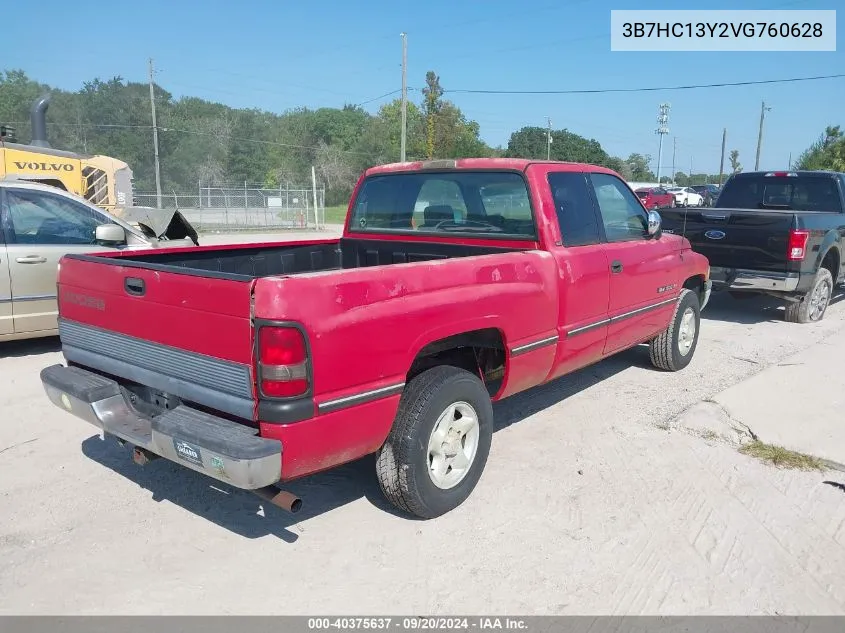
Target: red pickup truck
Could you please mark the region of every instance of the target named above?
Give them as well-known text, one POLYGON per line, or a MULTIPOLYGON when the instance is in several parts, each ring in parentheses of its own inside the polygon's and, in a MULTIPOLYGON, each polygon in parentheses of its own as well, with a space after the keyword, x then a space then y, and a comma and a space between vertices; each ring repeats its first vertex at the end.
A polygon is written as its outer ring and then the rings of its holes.
POLYGON ((678 371, 690 362, 697 344, 701 310, 709 299, 710 287, 708 260, 692 251, 686 238, 662 232, 658 213, 649 213, 617 173, 592 165, 512 159, 463 159, 393 164, 367 169, 355 187, 342 237, 334 239, 65 256, 61 261, 58 282, 60 336, 66 364, 47 367, 40 374, 49 400, 131 446, 139 464, 160 456, 240 488, 254 491, 277 505, 296 512, 302 501, 278 485, 375 453, 378 480, 386 497, 399 508, 423 518, 436 517, 460 505, 476 486, 489 455, 493 432, 493 402, 554 379, 620 351, 648 341, 652 363, 663 370, 678 371))

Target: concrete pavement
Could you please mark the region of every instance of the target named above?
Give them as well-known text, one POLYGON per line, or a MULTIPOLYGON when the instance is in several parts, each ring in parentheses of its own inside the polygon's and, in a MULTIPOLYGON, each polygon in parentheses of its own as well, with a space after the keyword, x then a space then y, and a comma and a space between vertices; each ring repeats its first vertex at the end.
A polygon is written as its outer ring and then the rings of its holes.
POLYGON ((751 431, 762 441, 839 463, 845 464, 845 374, 842 367, 845 356, 845 332, 840 331, 806 349, 784 359, 745 381, 716 395, 712 400, 723 408, 729 417, 751 431))

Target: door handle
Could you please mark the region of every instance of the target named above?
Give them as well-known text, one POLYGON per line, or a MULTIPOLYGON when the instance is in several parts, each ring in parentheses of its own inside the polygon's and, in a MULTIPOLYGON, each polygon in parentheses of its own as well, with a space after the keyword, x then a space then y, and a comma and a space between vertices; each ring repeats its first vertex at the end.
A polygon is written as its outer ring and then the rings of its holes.
POLYGON ((128 277, 124 279, 124 288, 127 293, 134 296, 143 296, 145 293, 145 283, 143 279, 128 277))
POLYGON ((623 268, 623 266, 621 262, 617 260, 614 260, 611 265, 611 269, 612 273, 617 274, 622 272, 623 268))
POLYGON ((47 263, 47 258, 35 255, 34 255, 15 258, 17 263, 26 264, 36 264, 47 263))

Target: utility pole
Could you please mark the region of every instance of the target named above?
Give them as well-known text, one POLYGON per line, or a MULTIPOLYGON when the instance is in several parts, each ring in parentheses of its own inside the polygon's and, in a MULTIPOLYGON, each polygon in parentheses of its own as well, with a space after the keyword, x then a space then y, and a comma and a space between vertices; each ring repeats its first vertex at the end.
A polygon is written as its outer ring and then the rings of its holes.
POLYGON ((403 32, 401 34, 402 42, 402 87, 401 110, 401 138, 400 161, 405 163, 406 159, 407 127, 407 34, 403 32))
POLYGON ((789 154, 788 169, 791 170, 792 168, 792 153, 790 152, 789 154))
POLYGON ((720 170, 719 175, 719 187, 721 187, 723 181, 724 167, 725 152, 726 142, 726 128, 723 128, 723 132, 721 150, 720 170))
POLYGON ((149 84, 151 108, 154 146, 155 170, 157 202, 157 208, 162 208, 162 200, 160 172, 159 151, 158 135, 155 104, 154 89, 154 71, 152 57, 149 60, 149 84))
POLYGON ((660 176, 662 157, 662 152, 663 136, 669 133, 668 125, 669 117, 668 113, 671 107, 669 103, 664 103, 659 105, 659 114, 657 119, 658 125, 656 132, 659 136, 659 148, 657 168, 657 177, 658 187, 661 183, 660 180, 660 176))
POLYGON ((547 160, 550 160, 550 150, 552 142, 551 129, 551 121, 549 117, 547 117, 547 160))
POLYGON ((677 146, 676 137, 673 137, 673 147, 672 170, 672 184, 674 185, 676 184, 675 179, 675 173, 676 175, 675 166, 676 150, 677 146))
POLYGON ((694 157, 690 156, 690 164, 687 187, 688 186, 692 186, 692 182, 693 158, 694 157))
POLYGON ((765 116, 765 112, 772 109, 766 106, 765 101, 762 102, 761 111, 759 125, 758 137, 756 154, 755 163, 755 171, 759 170, 759 163, 761 148, 763 131, 763 127, 765 116))

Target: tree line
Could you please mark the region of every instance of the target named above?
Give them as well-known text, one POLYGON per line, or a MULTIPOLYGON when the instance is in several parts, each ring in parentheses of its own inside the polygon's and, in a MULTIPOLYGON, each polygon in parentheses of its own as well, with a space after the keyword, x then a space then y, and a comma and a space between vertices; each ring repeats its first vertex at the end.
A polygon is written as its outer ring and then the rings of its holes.
MULTIPOLYGON (((279 113, 253 109, 239 109, 193 97, 176 98, 160 85, 154 85, 163 191, 196 191, 199 182, 204 186, 251 183, 267 186, 302 185, 310 181, 311 165, 315 166, 319 181, 326 187, 328 205, 345 202, 359 174, 369 166, 400 160, 401 101, 397 99, 384 104, 372 115, 360 106, 348 103, 339 108, 298 108, 279 113)), ((152 123, 148 83, 129 82, 120 77, 87 81, 78 91, 66 91, 38 82, 20 70, 0 71, 0 123, 12 124, 21 143, 30 139, 29 109, 34 100, 45 93, 52 94, 47 116, 48 139, 53 147, 83 153, 112 156, 128 163, 134 172, 136 192, 155 190, 152 123)), ((649 167, 651 156, 634 152, 625 158, 610 155, 596 139, 581 136, 567 130, 527 126, 512 133, 506 147, 493 147, 481 140, 479 123, 468 118, 456 104, 445 98, 439 76, 429 70, 420 103, 407 102, 407 159, 504 156, 585 162, 613 168, 629 181, 656 181, 649 167)), ((840 128, 830 128, 830 135, 813 150, 813 160, 827 160, 827 156, 842 156, 840 128)), ((675 179, 680 185, 716 182, 718 175, 677 173, 675 179)))

